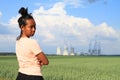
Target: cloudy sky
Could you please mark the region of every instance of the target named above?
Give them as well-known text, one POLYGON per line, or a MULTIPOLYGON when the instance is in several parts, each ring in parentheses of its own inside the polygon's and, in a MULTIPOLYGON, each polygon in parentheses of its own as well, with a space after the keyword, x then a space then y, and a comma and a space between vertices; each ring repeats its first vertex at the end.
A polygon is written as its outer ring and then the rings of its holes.
POLYGON ((56 49, 59 45, 63 51, 65 44, 66 46, 67 44, 68 48, 73 47, 75 48, 75 52, 79 53, 82 51, 87 52, 89 48, 89 44, 91 43, 91 48, 94 47, 94 42, 100 43, 101 45, 102 54, 120 54, 120 9, 119 11, 120 5, 120 1, 118 0, 11 0, 13 1, 7 0, 1 0, 0 3, 1 3, 0 8, 0 52, 15 52, 15 45, 16 37, 20 34, 20 30, 18 26, 17 20, 19 17, 18 10, 22 7, 28 7, 28 11, 32 14, 35 19, 37 25, 37 29, 36 33, 34 37, 39 43, 44 52, 48 54, 54 54, 56 53, 56 49))

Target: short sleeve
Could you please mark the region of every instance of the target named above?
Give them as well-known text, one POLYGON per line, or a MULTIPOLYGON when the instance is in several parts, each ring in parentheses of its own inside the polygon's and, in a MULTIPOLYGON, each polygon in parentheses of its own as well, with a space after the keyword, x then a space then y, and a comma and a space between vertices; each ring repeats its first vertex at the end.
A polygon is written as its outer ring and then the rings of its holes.
POLYGON ((32 52, 36 55, 40 53, 41 51, 42 53, 42 50, 39 45, 37 41, 35 40, 33 40, 31 44, 31 47, 30 48, 32 52))

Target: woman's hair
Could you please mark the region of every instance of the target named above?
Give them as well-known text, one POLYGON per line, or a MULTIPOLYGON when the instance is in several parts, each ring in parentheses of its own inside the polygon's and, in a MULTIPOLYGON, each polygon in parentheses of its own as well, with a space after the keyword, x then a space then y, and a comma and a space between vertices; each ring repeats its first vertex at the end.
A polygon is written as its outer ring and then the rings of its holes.
MULTIPOLYGON (((25 26, 26 24, 26 20, 30 19, 34 19, 31 14, 32 13, 28 13, 28 8, 21 7, 19 11, 18 11, 20 15, 21 13, 21 15, 18 20, 19 27, 21 30, 21 26, 25 26)), ((18 41, 21 37, 22 33, 22 30, 20 34, 17 38, 18 41)))

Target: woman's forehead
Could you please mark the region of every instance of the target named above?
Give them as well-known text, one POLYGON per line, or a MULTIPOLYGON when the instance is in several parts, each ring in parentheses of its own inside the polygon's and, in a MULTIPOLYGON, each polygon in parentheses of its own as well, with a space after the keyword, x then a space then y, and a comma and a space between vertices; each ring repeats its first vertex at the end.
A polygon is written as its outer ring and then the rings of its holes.
POLYGON ((27 19, 26 22, 26 24, 30 24, 35 25, 36 24, 34 20, 35 19, 27 19))

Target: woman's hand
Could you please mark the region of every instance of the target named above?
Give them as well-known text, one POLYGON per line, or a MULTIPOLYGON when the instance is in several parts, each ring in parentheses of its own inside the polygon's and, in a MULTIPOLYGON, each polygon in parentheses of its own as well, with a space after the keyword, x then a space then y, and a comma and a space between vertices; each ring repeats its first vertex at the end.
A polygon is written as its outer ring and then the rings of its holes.
POLYGON ((47 56, 42 52, 41 52, 37 55, 36 56, 38 60, 40 65, 48 65, 49 63, 47 56))
POLYGON ((38 60, 39 65, 42 67, 43 63, 42 61, 38 60))

